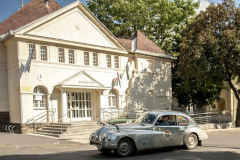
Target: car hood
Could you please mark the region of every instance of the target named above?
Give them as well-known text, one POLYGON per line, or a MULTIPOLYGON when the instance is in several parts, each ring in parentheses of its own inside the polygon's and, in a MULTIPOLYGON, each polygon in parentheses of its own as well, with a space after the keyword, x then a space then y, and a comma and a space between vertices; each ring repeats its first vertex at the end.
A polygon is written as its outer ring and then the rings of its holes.
POLYGON ((117 126, 119 129, 119 131, 130 130, 143 130, 141 129, 146 130, 148 128, 152 127, 152 125, 146 124, 141 125, 143 124, 120 124, 118 125, 108 125, 101 128, 97 131, 99 135, 100 133, 105 133, 109 131, 117 131, 117 126))

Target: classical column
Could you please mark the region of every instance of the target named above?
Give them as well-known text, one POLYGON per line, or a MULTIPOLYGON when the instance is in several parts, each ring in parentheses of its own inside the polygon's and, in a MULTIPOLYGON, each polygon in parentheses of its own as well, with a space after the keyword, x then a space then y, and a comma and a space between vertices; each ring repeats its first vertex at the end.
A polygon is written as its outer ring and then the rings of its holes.
POLYGON ((61 108, 62 116, 64 116, 67 112, 67 95, 66 90, 61 90, 61 108))

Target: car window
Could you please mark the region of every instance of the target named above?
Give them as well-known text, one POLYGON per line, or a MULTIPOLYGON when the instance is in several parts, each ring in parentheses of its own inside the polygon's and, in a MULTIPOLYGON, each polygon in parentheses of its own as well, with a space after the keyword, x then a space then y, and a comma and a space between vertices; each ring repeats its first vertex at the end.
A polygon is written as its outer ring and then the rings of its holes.
POLYGON ((148 114, 144 114, 140 116, 135 122, 136 123, 140 123, 153 124, 154 120, 155 122, 156 116, 154 115, 148 114))
POLYGON ((176 125, 176 116, 174 115, 163 115, 165 116, 161 116, 160 119, 159 117, 155 124, 157 126, 165 126, 172 125, 176 125))
POLYGON ((186 117, 182 116, 177 116, 178 121, 178 125, 186 126, 189 125, 189 121, 186 117))

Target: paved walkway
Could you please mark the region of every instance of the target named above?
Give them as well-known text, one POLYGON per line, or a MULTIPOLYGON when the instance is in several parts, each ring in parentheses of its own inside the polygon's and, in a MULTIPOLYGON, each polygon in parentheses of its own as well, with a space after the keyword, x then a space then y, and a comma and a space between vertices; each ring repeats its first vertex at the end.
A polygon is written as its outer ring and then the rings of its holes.
MULTIPOLYGON (((44 147, 51 147, 70 146, 77 146, 81 145, 88 144, 90 143, 73 142, 65 139, 66 140, 61 140, 60 138, 50 137, 51 136, 46 137, 42 136, 37 136, 33 134, 32 135, 16 134, 8 133, 4 132, 0 132, 0 149, 3 148, 25 148, 44 147)), ((240 128, 230 128, 228 129, 214 129, 206 130, 207 133, 222 132, 230 131, 231 132, 240 132, 240 128)))
POLYGON ((22 134, 15 134, 3 132, 0 132, 0 148, 21 148, 44 147, 49 147, 68 146, 82 145, 82 143, 78 143, 64 140, 59 139, 49 138, 37 136, 22 134))

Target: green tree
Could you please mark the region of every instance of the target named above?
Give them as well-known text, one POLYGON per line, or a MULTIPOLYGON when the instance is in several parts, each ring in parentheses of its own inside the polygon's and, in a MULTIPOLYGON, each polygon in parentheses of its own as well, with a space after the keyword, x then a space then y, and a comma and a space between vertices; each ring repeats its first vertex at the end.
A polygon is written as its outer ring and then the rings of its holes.
POLYGON ((196 3, 191 0, 89 0, 87 4, 89 8, 93 13, 114 35, 118 37, 124 38, 128 38, 132 36, 137 30, 140 30, 152 40, 156 43, 162 48, 172 54, 179 53, 179 45, 181 40, 181 36, 182 28, 188 24, 191 19, 195 14, 195 10, 198 6, 198 3, 196 3))
POLYGON ((183 31, 183 35, 181 47, 181 53, 179 71, 184 79, 187 81, 192 78, 196 78, 196 84, 200 87, 202 83, 211 84, 215 84, 219 86, 223 86, 225 81, 232 90, 238 102, 237 109, 236 126, 240 126, 240 94, 239 85, 240 81, 239 77, 240 73, 240 9, 236 8, 234 0, 223 0, 222 4, 215 5, 213 4, 210 5, 205 12, 201 12, 192 23, 188 25, 186 29, 183 31))

